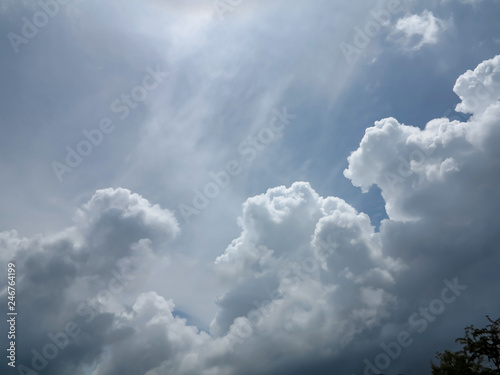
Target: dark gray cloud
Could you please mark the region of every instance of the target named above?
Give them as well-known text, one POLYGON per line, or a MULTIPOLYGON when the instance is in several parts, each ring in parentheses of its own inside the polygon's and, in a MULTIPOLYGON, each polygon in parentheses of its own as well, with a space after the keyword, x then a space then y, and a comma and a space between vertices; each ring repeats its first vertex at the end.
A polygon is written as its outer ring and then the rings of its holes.
MULTIPOLYGON (((107 310, 117 298, 134 279, 140 280, 140 274, 146 272, 148 265, 158 256, 166 256, 165 243, 175 237, 179 231, 178 225, 172 213, 125 189, 99 189, 91 199, 76 212, 75 225, 52 237, 46 238, 39 236, 32 239, 21 239, 15 231, 2 233, 2 248, 1 267, 7 269, 7 262, 14 262, 17 270, 17 303, 19 311, 18 363, 33 368, 32 361, 35 355, 32 350, 44 355, 43 349, 52 343, 49 334, 61 337, 71 332, 80 332, 70 343, 61 338, 60 353, 54 358, 39 359, 39 367, 49 371, 67 371, 67 366, 75 363, 77 368, 86 363, 90 364, 99 359, 106 345, 120 340, 122 329, 113 327, 115 312, 107 310)), ((6 296, 6 285, 4 280, 2 295, 6 296)), ((49 348, 47 352, 49 357, 53 356, 49 348)))

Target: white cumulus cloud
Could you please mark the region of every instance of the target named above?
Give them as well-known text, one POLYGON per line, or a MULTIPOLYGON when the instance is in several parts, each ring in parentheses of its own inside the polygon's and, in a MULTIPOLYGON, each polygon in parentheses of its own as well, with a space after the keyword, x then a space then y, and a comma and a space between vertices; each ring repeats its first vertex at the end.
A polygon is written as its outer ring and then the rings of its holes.
POLYGON ((419 15, 415 14, 401 18, 397 21, 389 38, 396 40, 405 49, 416 51, 426 44, 435 44, 438 42, 440 34, 448 28, 448 22, 444 20, 434 16, 432 12, 426 10, 419 15))

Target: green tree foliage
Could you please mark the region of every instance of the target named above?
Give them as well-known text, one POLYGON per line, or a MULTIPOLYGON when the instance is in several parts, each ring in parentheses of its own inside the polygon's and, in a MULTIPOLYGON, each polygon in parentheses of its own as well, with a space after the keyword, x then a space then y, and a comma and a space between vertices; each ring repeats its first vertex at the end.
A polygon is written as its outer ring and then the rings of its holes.
POLYGON ((457 343, 461 344, 463 348, 457 352, 453 352, 446 350, 442 353, 438 352, 435 357, 441 362, 437 365, 431 362, 432 375, 500 375, 500 318, 494 321, 488 315, 486 317, 490 323, 483 328, 477 329, 473 325, 465 327, 465 337, 456 339, 457 343))

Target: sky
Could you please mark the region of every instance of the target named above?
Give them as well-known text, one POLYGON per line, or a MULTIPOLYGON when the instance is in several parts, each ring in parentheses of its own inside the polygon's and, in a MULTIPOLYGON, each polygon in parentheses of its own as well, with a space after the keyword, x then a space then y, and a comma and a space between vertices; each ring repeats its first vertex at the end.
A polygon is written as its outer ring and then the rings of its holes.
POLYGON ((436 352, 454 348, 466 325, 486 326, 486 314, 498 319, 500 200, 496 189, 500 180, 500 0, 358 0, 354 1, 172 0, 0 0, 0 299, 5 316, 0 325, 2 350, 15 356, 0 360, 1 374, 150 375, 316 374, 321 375, 396 374, 427 375, 436 352))

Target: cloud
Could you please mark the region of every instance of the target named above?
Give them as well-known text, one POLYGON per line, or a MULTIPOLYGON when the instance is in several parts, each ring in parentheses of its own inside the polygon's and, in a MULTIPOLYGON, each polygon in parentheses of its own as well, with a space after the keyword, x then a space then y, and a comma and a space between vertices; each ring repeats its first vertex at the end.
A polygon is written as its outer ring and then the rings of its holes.
POLYGON ((392 117, 378 121, 374 126, 367 129, 358 149, 348 157, 349 166, 343 174, 366 192, 374 183, 379 187, 386 202, 386 210, 390 218, 396 220, 413 220, 433 215, 446 204, 448 210, 470 209, 472 194, 480 187, 484 189, 494 183, 496 150, 491 141, 497 137, 498 103, 500 96, 499 72, 500 58, 499 56, 481 63, 474 71, 468 71, 457 79, 454 90, 462 101, 457 106, 457 110, 469 112, 473 114, 467 122, 454 121, 444 118, 431 120, 423 129, 402 124, 392 117), (480 166, 488 178, 488 184, 475 186, 470 174, 476 165, 480 166), (469 198, 463 199, 453 194, 457 187, 449 188, 451 180, 462 186, 469 186, 471 190, 459 190, 456 194, 467 194, 469 198), (428 198, 440 196, 438 207, 428 198))
POLYGON ((174 316, 174 303, 170 300, 166 300, 154 292, 150 292, 139 295, 131 310, 116 317, 115 330, 123 329, 127 331, 127 335, 113 344, 97 367, 96 374, 144 374, 160 365, 166 373, 188 373, 198 366, 197 357, 202 348, 209 343, 210 338, 207 333, 198 331, 196 327, 186 325, 186 319, 179 318, 174 316))
MULTIPOLYGON (((31 239, 21 238, 16 231, 2 232, 0 238, 2 249, 0 262, 3 269, 7 269, 7 262, 15 262, 17 271, 17 305, 31 307, 23 312, 23 322, 18 341, 18 361, 20 365, 32 366, 33 349, 44 354, 44 348, 52 342, 48 335, 63 331, 68 324, 74 324, 80 332, 66 349, 60 352, 55 361, 38 362, 39 366, 56 373, 67 371, 71 363, 75 363, 79 372, 88 364, 98 360, 109 340, 116 340, 113 336, 121 332, 113 329, 113 316, 116 310, 121 311, 126 294, 124 290, 127 285, 132 292, 139 287, 132 285, 131 280, 138 283, 150 265, 165 253, 165 242, 173 239, 180 231, 172 212, 151 204, 141 196, 123 188, 112 189, 97 190, 88 203, 78 209, 75 218, 75 225, 49 237, 37 236, 31 239)), ((6 281, 1 284, 1 295, 6 298, 6 281)))
POLYGON ((416 51, 427 44, 437 44, 440 34, 448 28, 448 22, 434 16, 432 12, 426 10, 419 15, 412 15, 401 18, 397 21, 389 38, 395 41, 407 50, 416 51))
POLYGON ((384 289, 394 282, 394 275, 403 269, 402 264, 382 254, 373 227, 366 215, 357 211, 341 199, 333 197, 321 198, 306 182, 296 182, 290 188, 280 187, 269 189, 265 194, 250 198, 243 204, 243 214, 239 221, 243 232, 216 261, 217 270, 235 286, 217 301, 220 310, 211 325, 211 333, 224 338, 238 352, 258 352, 263 361, 252 371, 267 373, 275 358, 301 356, 309 359, 338 352, 362 331, 380 321, 396 298, 384 289), (253 333, 245 338, 245 328, 253 333))
MULTIPOLYGON (((288 188, 283 186, 270 189, 264 194, 249 198, 243 205, 243 212, 240 219, 241 233, 215 262, 216 270, 227 285, 233 285, 217 302, 219 310, 210 327, 211 338, 193 331, 186 350, 180 354, 183 365, 174 365, 171 359, 167 359, 157 368, 146 374, 151 375, 168 373, 197 374, 273 373, 273 368, 283 362, 293 362, 298 358, 307 361, 317 359, 321 361, 341 351, 364 330, 379 323, 396 299, 384 289, 394 283, 394 276, 404 268, 401 263, 383 255, 369 218, 338 198, 319 196, 306 182, 297 182, 288 188), (248 358, 259 358, 258 362, 246 365, 248 358)), ((149 321, 164 322, 166 332, 172 329, 167 322, 173 322, 169 308, 163 310, 162 316, 149 321)), ((129 323, 135 327, 143 323, 134 319, 129 323)), ((154 315, 155 308, 148 308, 148 316, 154 315)), ((194 329, 180 325, 182 331, 194 329)), ((186 334, 178 333, 176 340, 186 334)), ((115 366, 123 366, 122 362, 117 362, 115 366)))
MULTIPOLYGON (((454 89, 462 101, 456 108, 473 114, 467 122, 433 119, 423 130, 387 117, 367 130, 359 147, 349 158, 345 176, 364 191, 376 184, 381 190, 389 217, 376 231, 368 215, 339 197, 319 195, 307 181, 276 187, 244 200, 239 224, 241 233, 234 234, 207 215, 216 230, 201 229, 188 234, 203 244, 201 252, 219 255, 205 273, 218 280, 225 290, 216 301, 217 313, 203 318, 212 322, 207 333, 184 317, 195 313, 175 304, 163 287, 168 276, 147 284, 150 268, 170 257, 168 242, 178 237, 179 227, 173 213, 123 188, 99 190, 75 212, 75 225, 52 236, 21 237, 16 231, 0 232, 0 267, 13 259, 19 265, 19 305, 25 307, 19 346, 19 364, 32 366, 33 349, 45 356, 44 348, 54 344, 48 333, 63 332, 72 321, 80 330, 43 371, 58 374, 248 374, 360 372, 365 367, 363 361, 406 326, 408 316, 440 294, 443 278, 463 277, 474 291, 446 312, 447 332, 419 341, 430 352, 461 329, 461 318, 477 317, 482 308, 497 311, 497 229, 499 206, 495 188, 498 184, 498 56, 459 77, 454 89), (208 237, 234 238, 224 250, 210 244, 208 237)), ((346 17, 334 7, 327 13, 319 4, 290 8, 292 18, 284 17, 281 6, 256 3, 238 8, 221 23, 213 23, 213 6, 197 2, 181 5, 155 1, 155 9, 139 20, 110 17, 114 11, 101 13, 101 21, 87 8, 90 17, 75 20, 75 34, 69 34, 68 43, 93 57, 110 47, 134 51, 133 43, 151 47, 148 54, 133 53, 134 70, 123 70, 114 79, 146 66, 153 57, 177 71, 161 93, 142 109, 152 114, 135 122, 139 131, 131 133, 116 156, 120 163, 101 165, 108 158, 96 159, 86 171, 127 171, 120 184, 110 183, 103 186, 140 184, 167 208, 176 195, 202 183, 209 169, 218 167, 269 113, 269 109, 292 95, 285 96, 292 77, 300 82, 293 90, 307 88, 316 93, 328 93, 328 103, 338 94, 348 75, 338 66, 332 52, 364 15, 364 8, 350 4, 353 17, 346 17), (82 27, 90 19, 119 31, 115 40, 128 41, 121 47, 105 30, 82 27), (174 22, 157 10, 159 5, 174 11, 174 22), (132 168, 117 168, 123 159, 133 164, 132 168), (303 23, 304 13, 318 21, 303 23), (262 96, 262 86, 274 88, 262 96), (153 188, 158 175, 163 182, 153 188), (179 17, 189 7, 190 15, 179 17), (255 80, 255 65, 261 78, 255 80), (75 35, 85 43, 74 43, 75 35)), ((428 11, 401 19, 395 27, 403 47, 412 51, 436 42, 448 24, 428 11)), ((100 76, 92 76, 102 91, 81 113, 101 109, 108 98, 137 84, 133 80, 103 88, 100 76)), ((169 276, 172 289, 182 289, 191 275, 169 276)), ((83 65, 111 69, 103 61, 90 59, 83 65)), ((48 48, 42 36, 28 47, 48 48)), ((311 127, 307 126, 294 135, 304 141, 311 127)), ((79 70, 70 72, 72 77, 88 77, 79 70)), ((410 369, 408 355, 399 364, 410 369)), ((191 292, 187 299, 196 300, 200 292, 191 292)), ((275 186, 263 178, 257 185, 275 186)), ((180 247, 191 256, 193 246, 180 247)), ((136 6, 124 11, 140 14, 136 6)), ((29 164, 38 158, 25 154, 29 164)), ((415 343, 412 354, 423 350, 415 343)), ((94 192, 93 181, 86 189, 94 192)), ((426 353, 413 358, 430 358, 426 353)), ((83 165, 79 178, 86 176, 83 165)))
MULTIPOLYGON (((278 358, 294 363, 314 363, 322 368, 317 373, 329 373, 328 363, 355 371, 363 371, 361 358, 375 358, 379 345, 396 339, 398 332, 412 332, 415 343, 420 332, 408 327, 410 315, 431 302, 442 291, 444 279, 453 280, 471 291, 451 308, 446 308, 446 324, 459 332, 466 316, 471 317, 483 313, 482 300, 494 298, 495 290, 490 282, 478 282, 484 275, 496 279, 493 265, 499 261, 495 226, 499 219, 500 206, 495 189, 498 184, 498 148, 500 108, 497 77, 500 60, 497 56, 458 78, 455 91, 463 101, 458 107, 470 110, 473 114, 466 123, 442 118, 431 120, 424 129, 402 124, 393 118, 384 119, 367 129, 358 149, 351 154, 345 176, 366 192, 374 183, 381 189, 389 219, 383 221, 379 232, 375 232, 367 215, 358 212, 344 201, 334 197, 321 198, 307 183, 299 182, 288 188, 278 187, 245 201, 239 222, 242 232, 215 262, 221 277, 234 286, 217 301, 220 309, 211 325, 211 334, 228 341, 238 359, 258 357, 262 360, 251 370, 235 360, 234 373, 269 373, 286 367, 278 358), (351 367, 338 363, 335 358, 350 358, 351 367), (481 103, 472 107, 464 105, 474 99, 481 103)), ((432 358, 432 346, 421 339, 411 350, 432 358)), ((437 314, 430 316, 423 331, 436 320, 437 314)))
MULTIPOLYGON (((443 279, 480 280, 500 258, 495 246, 500 207, 496 191, 498 183, 500 92, 498 88, 499 56, 460 76, 454 89, 462 101, 457 108, 473 113, 466 123, 442 118, 431 120, 424 129, 402 124, 393 118, 384 119, 367 129, 358 149, 351 154, 345 176, 366 192, 375 183, 381 190, 389 217, 377 233, 368 216, 337 197, 321 197, 306 181, 273 188, 244 202, 238 222, 241 232, 215 261, 214 270, 227 290, 216 300, 218 310, 207 333, 190 324, 175 307, 174 302, 153 291, 141 290, 141 276, 150 264, 166 255, 164 242, 173 239, 180 231, 172 213, 123 188, 98 190, 75 214, 75 225, 50 238, 23 239, 14 231, 1 233, 2 263, 15 259, 20 271, 19 302, 30 301, 34 313, 25 313, 28 322, 20 362, 28 367, 32 361, 31 347, 41 353, 51 341, 47 333, 61 332, 61 322, 75 322, 80 331, 45 368, 55 374, 70 372, 80 375, 92 368, 95 375, 129 374, 243 374, 300 373, 314 365, 318 374, 331 373, 332 368, 362 372, 366 362, 361 358, 374 358, 380 343, 387 342, 404 330, 416 335, 408 326, 408 316, 441 293, 443 279), (115 293, 116 269, 125 286, 115 293)), ((459 310, 446 308, 448 324, 459 326, 465 309, 472 315, 480 304, 474 295, 465 298, 459 310)), ((482 297, 496 295, 495 283, 478 283, 482 297)), ((415 344, 411 352, 428 350, 415 344)), ((437 313, 426 321, 425 328, 436 319, 437 313)))
POLYGON ((457 105, 456 110, 464 113, 479 114, 484 113, 487 108, 495 104, 500 98, 500 55, 494 58, 483 62, 476 67, 474 71, 469 70, 458 78, 453 90, 460 98, 462 102, 457 105))
POLYGON ((497 264, 500 257, 496 224, 500 218, 500 203, 496 189, 500 181, 498 172, 500 156, 497 145, 499 141, 500 98, 499 85, 500 55, 480 63, 474 71, 467 71, 457 79, 454 89, 461 100, 456 109, 473 114, 464 122, 440 118, 429 121, 423 129, 403 124, 392 118, 377 121, 374 126, 367 129, 358 149, 348 157, 349 166, 343 173, 355 185, 366 191, 374 184, 381 189, 389 219, 382 221, 380 232, 382 247, 387 256, 400 257, 408 267, 403 278, 397 279, 398 291, 393 293, 400 298, 400 306, 406 303, 416 308, 432 295, 431 285, 441 279, 458 275, 468 285, 472 285, 467 303, 446 312, 446 325, 455 327, 457 333, 468 321, 498 308, 497 302, 491 304, 483 302, 493 297, 494 292, 488 279, 497 280, 491 264, 497 264), (421 284, 423 276, 427 282, 421 284))
MULTIPOLYGON (((20 305, 29 300, 34 312, 25 316, 33 321, 23 339, 23 355, 18 359, 20 364, 34 367, 32 348, 41 354, 51 343, 49 333, 60 338, 61 322, 74 322, 80 333, 59 353, 56 360, 48 362, 44 369, 53 373, 83 373, 89 366, 95 368, 94 374, 176 373, 180 374, 243 373, 251 370, 240 363, 243 357, 259 355, 263 360, 260 370, 269 371, 276 357, 311 356, 327 356, 345 346, 366 327, 376 324, 386 313, 395 298, 383 288, 394 283, 394 275, 402 268, 399 263, 381 254, 379 244, 368 217, 338 198, 322 198, 306 182, 296 182, 289 188, 277 187, 260 196, 249 198, 245 204, 240 222, 242 233, 216 261, 216 268, 228 285, 235 284, 217 301, 220 309, 211 326, 211 335, 187 324, 187 320, 177 316, 174 304, 153 292, 140 293, 137 285, 124 286, 131 289, 115 293, 112 279, 117 276, 113 269, 126 270, 138 281, 148 265, 164 253, 160 245, 177 234, 178 226, 170 212, 125 189, 106 189, 97 191, 77 212, 74 226, 51 238, 22 239, 14 232, 2 232, 2 242, 9 250, 4 261, 14 260, 21 271, 19 295, 20 305)), ((121 279, 130 280, 126 273, 121 279)))
POLYGON ((178 224, 172 212, 163 209, 158 205, 153 205, 139 195, 122 188, 114 189, 110 188, 96 191, 90 200, 77 211, 75 218, 78 227, 91 242, 92 246, 96 247, 101 246, 109 251, 129 251, 122 247, 121 243, 131 243, 143 238, 166 240, 173 238, 179 234, 178 224))

